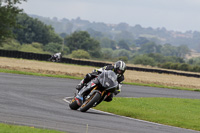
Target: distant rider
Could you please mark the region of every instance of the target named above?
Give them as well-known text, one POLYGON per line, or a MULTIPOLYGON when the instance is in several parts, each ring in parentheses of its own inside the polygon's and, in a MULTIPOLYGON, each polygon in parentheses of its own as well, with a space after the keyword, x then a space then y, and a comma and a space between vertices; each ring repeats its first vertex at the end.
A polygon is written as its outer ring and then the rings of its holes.
POLYGON ((57 53, 53 55, 52 56, 50 60, 53 61, 57 62, 61 61, 61 53, 59 53, 61 52, 57 53))
MULTIPOLYGON (((115 62, 114 66, 110 65, 104 67, 99 69, 94 69, 92 73, 90 73, 86 74, 86 75, 82 81, 81 79, 81 81, 77 86, 76 88, 79 92, 86 84, 87 86, 87 83, 96 77, 100 74, 101 74, 103 70, 110 70, 114 71, 117 75, 118 79, 117 77, 117 80, 119 84, 119 85, 116 92, 113 94, 118 95, 116 94, 120 93, 121 89, 122 84, 121 86, 122 81, 124 81, 124 75, 123 75, 126 70, 126 64, 122 61, 121 60, 116 62, 115 62)), ((112 101, 113 95, 112 93, 110 96, 105 99, 105 101, 109 102, 112 101)))

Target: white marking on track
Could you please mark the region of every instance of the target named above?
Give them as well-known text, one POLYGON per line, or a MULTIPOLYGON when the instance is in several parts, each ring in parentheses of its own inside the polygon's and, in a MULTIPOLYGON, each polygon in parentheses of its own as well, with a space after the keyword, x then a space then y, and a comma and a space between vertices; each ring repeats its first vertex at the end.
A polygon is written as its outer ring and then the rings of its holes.
MULTIPOLYGON (((155 123, 147 121, 136 119, 124 116, 117 115, 112 113, 102 111, 94 109, 90 109, 92 110, 103 113, 111 115, 120 117, 129 119, 134 120, 140 121, 143 122, 150 123, 158 125, 163 125, 161 124, 155 123)), ((65 97, 63 100, 68 103, 70 103, 70 100, 74 97, 65 97), (68 99, 69 99, 69 100, 68 101, 68 99)))
POLYGON ((70 103, 70 100, 74 97, 65 97, 63 100, 68 103, 70 103), (69 100, 68 101, 68 99, 69 99, 69 100))
MULTIPOLYGON (((117 115, 112 113, 102 111, 90 108, 92 109, 90 110, 94 110, 94 111, 103 113, 115 116, 128 119, 131 120, 137 121, 145 123, 152 124, 160 126, 164 126, 173 128, 184 129, 184 128, 177 127, 166 125, 161 124, 153 122, 151 122, 143 120, 132 118, 124 116, 117 115)), ((63 100, 68 103, 70 103, 69 99, 70 101, 73 97, 65 97, 63 100), (68 98, 69 100, 67 100, 68 98)), ((194 131, 196 130, 187 129, 187 130, 194 131)))

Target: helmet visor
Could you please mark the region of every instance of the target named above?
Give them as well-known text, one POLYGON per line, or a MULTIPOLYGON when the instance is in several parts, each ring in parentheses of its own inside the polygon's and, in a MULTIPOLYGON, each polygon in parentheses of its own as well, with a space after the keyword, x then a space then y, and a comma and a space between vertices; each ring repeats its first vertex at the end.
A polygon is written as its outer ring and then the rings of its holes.
POLYGON ((119 74, 123 74, 123 71, 119 69, 117 69, 117 73, 119 74))

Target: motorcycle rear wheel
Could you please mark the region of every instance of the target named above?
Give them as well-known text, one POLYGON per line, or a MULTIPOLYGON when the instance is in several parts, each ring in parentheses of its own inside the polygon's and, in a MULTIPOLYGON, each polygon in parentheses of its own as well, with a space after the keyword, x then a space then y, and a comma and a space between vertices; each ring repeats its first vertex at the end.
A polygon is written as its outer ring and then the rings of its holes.
POLYGON ((85 101, 80 108, 81 113, 82 112, 85 112, 92 107, 93 107, 93 106, 96 101, 97 103, 101 96, 98 92, 97 92, 98 93, 94 93, 91 97, 90 95, 90 98, 85 101))

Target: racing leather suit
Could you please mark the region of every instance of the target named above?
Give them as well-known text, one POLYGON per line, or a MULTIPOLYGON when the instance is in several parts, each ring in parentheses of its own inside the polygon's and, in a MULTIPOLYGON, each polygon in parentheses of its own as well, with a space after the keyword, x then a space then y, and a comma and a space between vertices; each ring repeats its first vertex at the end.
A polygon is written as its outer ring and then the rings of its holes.
MULTIPOLYGON (((114 66, 110 65, 104 67, 99 69, 94 69, 92 73, 90 73, 86 74, 86 75, 82 81, 81 81, 79 85, 77 85, 76 89, 80 91, 83 87, 85 85, 90 81, 96 77, 100 74, 101 74, 103 70, 110 70, 114 71, 114 66)), ((117 80, 119 84, 117 91, 113 94, 118 95, 116 94, 120 93, 121 89, 122 84, 121 86, 122 81, 124 81, 124 75, 121 75, 117 74, 117 78, 118 76, 117 80)), ((105 101, 109 102, 112 101, 113 95, 112 93, 110 96, 105 99, 105 101)))

